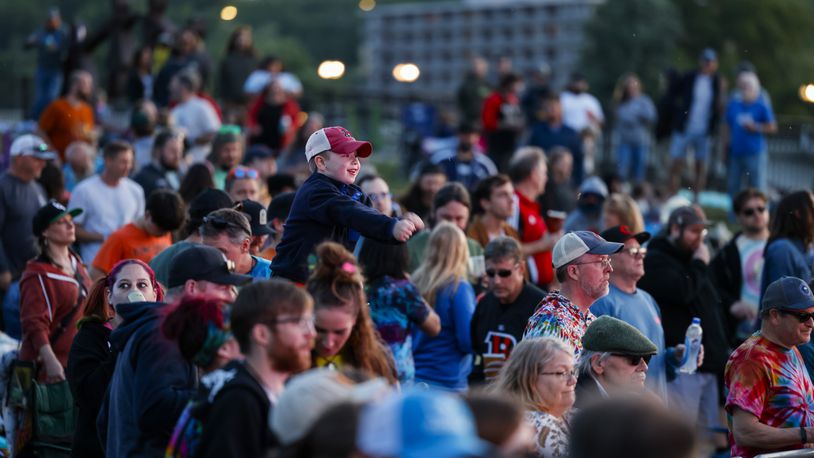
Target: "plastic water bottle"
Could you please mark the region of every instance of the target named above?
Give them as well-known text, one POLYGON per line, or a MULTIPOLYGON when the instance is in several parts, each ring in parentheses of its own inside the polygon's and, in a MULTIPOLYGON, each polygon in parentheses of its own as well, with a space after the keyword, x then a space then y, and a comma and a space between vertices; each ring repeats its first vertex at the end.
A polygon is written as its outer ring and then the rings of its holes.
POLYGON ((698 357, 701 348, 702 334, 703 332, 700 323, 700 318, 694 317, 691 324, 686 331, 685 342, 685 349, 682 363, 678 370, 681 373, 691 374, 696 373, 698 357))

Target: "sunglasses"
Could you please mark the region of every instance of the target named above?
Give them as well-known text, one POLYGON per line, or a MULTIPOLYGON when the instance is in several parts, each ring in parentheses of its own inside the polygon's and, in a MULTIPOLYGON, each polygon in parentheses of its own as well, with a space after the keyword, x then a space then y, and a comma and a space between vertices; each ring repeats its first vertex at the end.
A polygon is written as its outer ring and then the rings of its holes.
POLYGON ((375 202, 379 200, 390 198, 392 198, 392 194, 388 192, 382 192, 378 193, 372 193, 368 194, 368 196, 371 200, 371 201, 375 202))
POLYGON ((800 323, 806 323, 810 319, 814 318, 814 312, 810 313, 798 312, 787 310, 782 309, 778 309, 778 312, 782 313, 782 314, 794 316, 800 323))
POLYGON ((489 278, 493 278, 496 275, 502 278, 507 278, 512 275, 513 269, 485 269, 485 273, 489 278))
POLYGON ((612 355, 626 359, 628 363, 632 366, 638 366, 642 360, 648 365, 653 355, 643 355, 645 356, 636 355, 612 353, 612 355))
POLYGON ((741 213, 745 216, 751 217, 757 213, 758 214, 762 213, 766 211, 766 207, 757 207, 755 208, 749 208, 743 209, 741 213))
POLYGON ((246 178, 250 179, 255 180, 259 178, 259 172, 255 169, 243 167, 239 167, 234 169, 229 173, 229 177, 235 179, 242 179, 246 178))
POLYGON ((251 230, 241 225, 231 221, 229 221, 219 216, 214 216, 208 215, 203 218, 203 223, 211 225, 217 229, 222 230, 230 227, 239 229, 251 236, 251 230))
POLYGON ((634 248, 629 248, 625 250, 624 251, 628 253, 630 256, 635 257, 639 256, 644 257, 646 256, 647 252, 647 248, 641 247, 632 247, 634 248))
POLYGON ((218 131, 219 134, 228 134, 239 135, 241 134, 241 130, 240 126, 234 125, 222 125, 218 131))

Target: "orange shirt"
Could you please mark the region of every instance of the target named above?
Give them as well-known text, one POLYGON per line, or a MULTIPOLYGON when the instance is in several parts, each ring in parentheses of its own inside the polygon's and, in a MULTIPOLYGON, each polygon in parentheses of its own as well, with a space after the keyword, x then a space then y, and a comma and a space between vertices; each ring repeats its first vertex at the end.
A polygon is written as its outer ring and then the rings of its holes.
POLYGON ((83 102, 74 107, 63 97, 56 100, 46 107, 39 120, 39 127, 45 133, 54 149, 59 153, 61 160, 65 161, 65 149, 73 142, 79 140, 93 142, 94 116, 91 106, 83 102))
POLYGON ((172 244, 170 233, 157 237, 151 235, 130 222, 112 233, 103 244, 93 261, 93 267, 106 273, 120 260, 135 258, 147 263, 159 253, 172 244))

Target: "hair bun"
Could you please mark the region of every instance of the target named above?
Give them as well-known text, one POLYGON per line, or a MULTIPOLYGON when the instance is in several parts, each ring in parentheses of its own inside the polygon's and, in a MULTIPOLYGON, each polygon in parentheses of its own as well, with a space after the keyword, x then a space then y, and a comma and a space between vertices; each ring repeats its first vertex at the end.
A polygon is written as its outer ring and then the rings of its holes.
POLYGON ((336 281, 347 282, 362 282, 362 278, 356 258, 346 248, 339 244, 334 242, 324 242, 316 247, 317 261, 316 266, 311 276, 315 280, 330 282, 336 281))

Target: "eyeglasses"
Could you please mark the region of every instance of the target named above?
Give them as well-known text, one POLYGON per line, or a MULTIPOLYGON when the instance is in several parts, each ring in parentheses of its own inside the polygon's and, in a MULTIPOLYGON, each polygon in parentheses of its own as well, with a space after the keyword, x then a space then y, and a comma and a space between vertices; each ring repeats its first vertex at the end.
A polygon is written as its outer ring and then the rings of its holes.
POLYGON ((564 380, 568 380, 571 378, 577 379, 578 374, 576 369, 574 368, 568 371, 546 372, 541 372, 540 375, 544 375, 555 376, 560 379, 564 380))
POLYGON ((743 209, 741 213, 745 216, 750 217, 756 214, 757 213, 762 213, 766 211, 766 207, 760 207, 743 209))
POLYGON ((814 312, 810 313, 799 312, 781 309, 777 309, 780 313, 793 316, 801 323, 806 323, 810 319, 814 318, 814 312))
POLYGON ((649 364, 649 363, 653 355, 642 355, 644 356, 636 355, 624 354, 616 353, 612 353, 612 355, 626 359, 628 363, 632 366, 638 366, 643 359, 645 364, 649 364))
POLYGON ((236 179, 242 179, 247 178, 255 180, 259 178, 259 172, 255 169, 244 167, 238 167, 234 169, 229 173, 229 178, 236 179))
POLYGON ((315 330, 315 323, 313 315, 309 316, 293 317, 283 318, 279 318, 270 322, 270 323, 274 325, 291 323, 292 324, 297 324, 302 331, 308 331, 315 330))
POLYGON ((608 257, 594 261, 592 261, 577 263, 573 263, 573 265, 581 265, 594 264, 601 263, 603 269, 612 267, 612 263, 611 258, 608 257))
POLYGON ((628 253, 630 256, 635 257, 641 256, 642 258, 646 256, 647 252, 647 248, 641 247, 634 247, 630 248, 623 250, 628 253))
POLYGON ((390 198, 392 198, 392 193, 388 192, 382 192, 378 193, 374 193, 368 194, 368 197, 374 202, 385 199, 390 198))
POLYGON ((485 269, 485 273, 488 277, 492 278, 496 275, 502 278, 508 278, 512 273, 514 269, 485 269))
POLYGON ((203 219, 203 224, 209 224, 216 228, 220 230, 225 229, 230 227, 239 229, 251 236, 252 234, 250 229, 232 221, 229 221, 220 216, 207 215, 203 219))

